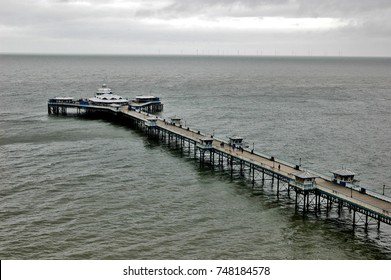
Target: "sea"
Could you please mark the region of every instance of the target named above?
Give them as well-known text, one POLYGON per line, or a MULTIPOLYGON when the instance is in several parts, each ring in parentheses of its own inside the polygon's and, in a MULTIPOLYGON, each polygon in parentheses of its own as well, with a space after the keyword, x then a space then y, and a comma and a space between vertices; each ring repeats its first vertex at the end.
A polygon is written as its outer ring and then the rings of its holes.
POLYGON ((336 169, 347 168, 355 171, 362 187, 391 196, 391 58, 240 56, 162 56, 0 55, 0 259, 196 259, 232 259, 315 260, 391 259, 391 226, 382 223, 380 230, 372 224, 367 232, 363 227, 353 228, 349 211, 345 209, 340 218, 336 212, 303 215, 294 208, 294 199, 282 194, 277 198, 275 190, 267 186, 255 192, 241 176, 230 177, 226 172, 199 165, 197 160, 148 138, 141 132, 109 119, 70 115, 64 116, 48 115, 47 100, 55 96, 92 97, 104 82, 117 94, 130 99, 138 95, 154 95, 162 98, 164 109, 160 117, 180 116, 187 127, 227 140, 229 136, 240 135, 256 151, 328 176, 336 169))

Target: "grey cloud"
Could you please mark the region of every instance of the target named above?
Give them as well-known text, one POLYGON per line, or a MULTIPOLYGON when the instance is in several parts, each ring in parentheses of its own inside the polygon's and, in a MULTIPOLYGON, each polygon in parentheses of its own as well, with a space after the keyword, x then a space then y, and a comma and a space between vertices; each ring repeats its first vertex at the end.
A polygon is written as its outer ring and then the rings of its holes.
POLYGON ((376 12, 387 9, 387 10, 391 9, 391 1, 387 0, 345 0, 343 1, 337 0, 319 1, 305 0, 296 1, 299 5, 298 13, 306 16, 325 17, 345 17, 365 15, 366 14, 376 12))
MULTIPOLYGON (((137 8, 105 9, 98 5, 111 2, 108 0, 85 0, 95 4, 90 6, 74 5, 77 0, 58 0, 24 1, 2 0, 2 8, 0 12, 0 38, 3 46, 12 45, 12 37, 26 38, 27 43, 33 36, 37 42, 42 38, 46 40, 70 40, 74 42, 81 40, 87 40, 98 43, 102 40, 109 42, 145 43, 146 45, 159 44, 173 45, 181 43, 192 45, 202 44, 206 42, 217 45, 235 45, 237 49, 242 45, 286 45, 297 46, 310 43, 314 45, 336 45, 340 40, 351 41, 348 43, 352 45, 365 39, 369 45, 372 40, 380 40, 391 49, 391 21, 389 17, 391 13, 391 0, 332 0, 324 1, 302 0, 197 0, 174 0, 165 5, 153 8, 147 5, 137 8), (350 24, 344 27, 319 33, 307 32, 295 32, 290 34, 272 33, 265 31, 210 30, 178 29, 145 23, 150 19, 165 20, 183 18, 188 17, 206 18, 211 20, 223 17, 260 17, 303 18, 319 17, 342 19, 350 24), (16 33, 9 37, 10 30, 16 33)), ((5 49, 0 46, 0 52, 5 49)))
POLYGON ((237 16, 284 16, 287 12, 291 14, 292 6, 289 0, 244 0, 240 1, 234 0, 217 0, 213 1, 207 0, 201 0, 197 1, 191 0, 174 0, 172 4, 159 11, 156 11, 159 15, 167 17, 174 17, 198 15, 202 15, 206 17, 237 16))

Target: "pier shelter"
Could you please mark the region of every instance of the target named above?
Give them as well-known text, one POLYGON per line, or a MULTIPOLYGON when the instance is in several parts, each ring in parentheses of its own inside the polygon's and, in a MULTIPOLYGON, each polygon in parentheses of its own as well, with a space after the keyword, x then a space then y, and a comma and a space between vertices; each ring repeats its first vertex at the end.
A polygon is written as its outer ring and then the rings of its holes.
POLYGON ((136 95, 135 102, 140 103, 145 103, 149 102, 160 103, 160 97, 152 96, 138 95, 137 97, 136 95))
POLYGON ((182 119, 178 116, 175 115, 175 116, 170 117, 169 120, 170 118, 170 123, 174 125, 181 125, 182 123, 182 119))
POLYGON ((147 127, 156 127, 157 125, 157 118, 148 118, 145 124, 147 127))
POLYGON ((49 102, 60 104, 61 103, 65 103, 70 104, 75 103, 76 99, 73 97, 57 97, 50 99, 49 102))
POLYGON ((243 137, 237 136, 232 136, 230 137, 229 138, 229 144, 234 147, 236 148, 237 147, 243 147, 243 137))
POLYGON ((309 189, 313 189, 315 186, 315 180, 318 176, 312 174, 307 171, 301 171, 293 174, 295 177, 295 182, 296 186, 300 187, 307 190, 309 189))
POLYGON ((207 137, 202 137, 204 138, 200 138, 201 143, 197 145, 201 148, 204 149, 212 149, 213 147, 212 142, 213 144, 213 138, 207 137))
POLYGON ((130 101, 129 104, 129 110, 135 110, 144 111, 150 113, 159 112, 163 110, 163 105, 161 101, 160 97, 145 95, 137 95, 135 99, 130 101))
POLYGON ((341 169, 333 171, 330 172, 333 173, 334 177, 333 182, 341 185, 346 186, 352 184, 355 182, 354 177, 357 174, 352 171, 345 168, 346 169, 341 169))

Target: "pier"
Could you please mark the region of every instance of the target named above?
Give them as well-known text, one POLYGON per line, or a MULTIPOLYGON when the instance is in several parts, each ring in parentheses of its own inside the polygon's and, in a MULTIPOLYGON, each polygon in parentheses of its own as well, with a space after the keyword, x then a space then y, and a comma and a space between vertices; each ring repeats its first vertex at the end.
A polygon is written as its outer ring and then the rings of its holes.
POLYGON ((367 230, 372 227, 380 229, 382 223, 391 225, 391 198, 371 191, 355 184, 354 172, 345 169, 333 171, 334 178, 303 169, 298 165, 294 165, 267 155, 262 154, 244 146, 242 137, 233 135, 228 141, 204 134, 200 131, 191 129, 182 125, 180 118, 175 116, 170 120, 162 119, 148 112, 153 109, 163 109, 156 106, 151 107, 149 102, 148 110, 143 111, 133 105, 113 106, 99 106, 87 104, 83 101, 50 99, 48 103, 48 113, 57 115, 66 114, 68 110, 75 110, 76 114, 87 113, 98 113, 103 112, 115 116, 119 121, 130 125, 144 132, 147 136, 165 144, 170 148, 176 149, 185 154, 196 159, 200 166, 227 171, 231 177, 238 176, 247 181, 250 187, 255 190, 269 186, 275 190, 277 197, 285 195, 295 201, 295 211, 301 212, 303 216, 312 213, 318 216, 322 213, 336 212, 341 217, 351 219, 353 228, 360 226, 367 230), (341 215, 345 211, 350 215, 341 215))

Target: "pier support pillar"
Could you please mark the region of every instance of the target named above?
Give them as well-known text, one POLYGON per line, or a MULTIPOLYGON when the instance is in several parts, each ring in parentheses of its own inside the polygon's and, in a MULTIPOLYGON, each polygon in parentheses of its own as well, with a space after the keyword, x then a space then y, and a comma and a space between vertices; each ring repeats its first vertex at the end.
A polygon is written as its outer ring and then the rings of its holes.
POLYGON ((368 229, 368 213, 366 213, 365 227, 365 231, 369 230, 368 229))
POLYGON ((231 155, 230 161, 231 175, 231 180, 233 177, 233 159, 231 155))
POLYGON ((303 197, 303 216, 305 216, 306 208, 306 192, 304 192, 303 197))
POLYGON ((255 168, 253 164, 252 166, 252 187, 254 187, 255 183, 255 168))

